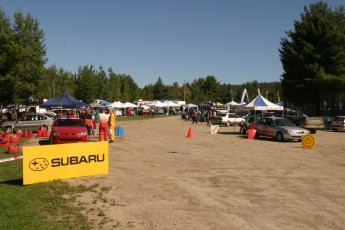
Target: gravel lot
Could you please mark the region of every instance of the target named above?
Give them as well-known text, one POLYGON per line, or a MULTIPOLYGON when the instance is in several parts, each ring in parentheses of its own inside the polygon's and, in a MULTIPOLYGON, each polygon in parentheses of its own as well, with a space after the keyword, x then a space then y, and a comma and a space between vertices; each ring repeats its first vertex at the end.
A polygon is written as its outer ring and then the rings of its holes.
POLYGON ((315 147, 311 149, 303 149, 300 142, 276 142, 271 139, 250 140, 238 134, 239 127, 221 127, 218 134, 210 134, 210 127, 205 124, 193 125, 177 116, 130 122, 122 121, 116 123, 125 128, 125 136, 116 138, 115 143, 109 144, 109 174, 67 180, 73 185, 98 185, 94 192, 84 192, 75 204, 85 208, 85 213, 95 224, 95 229, 247 229, 345 229, 345 132, 336 132, 319 130, 315 135, 315 147), (192 140, 185 138, 191 126, 192 128, 192 140))

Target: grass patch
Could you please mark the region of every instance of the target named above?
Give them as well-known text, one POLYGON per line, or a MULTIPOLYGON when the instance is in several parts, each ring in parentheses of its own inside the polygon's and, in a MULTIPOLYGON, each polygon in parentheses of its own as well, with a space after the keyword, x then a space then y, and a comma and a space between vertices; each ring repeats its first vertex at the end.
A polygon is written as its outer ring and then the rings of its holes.
MULTIPOLYGON (((33 229, 92 229, 92 225, 85 216, 81 214, 81 208, 75 207, 69 204, 75 200, 76 194, 94 189, 94 187, 77 186, 77 187, 70 186, 67 182, 59 181, 54 181, 45 183, 41 183, 24 186, 22 184, 22 160, 17 160, 8 162, 0 163, 0 192, 1 196, 0 201, 0 229, 24 229, 28 230, 33 229)), ((0 148, 0 159, 6 158, 14 156, 7 153, 7 148, 0 148)), ((21 151, 20 153, 15 155, 22 155, 21 151)))

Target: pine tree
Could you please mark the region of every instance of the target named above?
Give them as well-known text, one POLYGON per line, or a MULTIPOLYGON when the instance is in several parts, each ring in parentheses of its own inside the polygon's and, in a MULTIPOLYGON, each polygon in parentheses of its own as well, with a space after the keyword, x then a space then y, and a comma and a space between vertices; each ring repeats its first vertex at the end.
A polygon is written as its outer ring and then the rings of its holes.
POLYGON ((345 72, 345 21, 344 6, 339 6, 334 12, 325 2, 318 2, 314 4, 310 4, 309 8, 305 7, 300 21, 295 21, 294 26, 295 31, 287 31, 287 38, 282 38, 281 41, 280 55, 283 66, 284 72, 282 76, 282 85, 284 98, 293 103, 300 106, 308 103, 313 105, 319 115, 321 102, 326 98, 335 98, 339 93, 344 92, 345 72))

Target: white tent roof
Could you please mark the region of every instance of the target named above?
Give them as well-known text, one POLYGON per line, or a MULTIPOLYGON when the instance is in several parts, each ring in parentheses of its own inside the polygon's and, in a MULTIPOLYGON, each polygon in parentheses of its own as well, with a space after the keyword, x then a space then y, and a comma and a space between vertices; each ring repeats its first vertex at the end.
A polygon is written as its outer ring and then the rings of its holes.
POLYGON ((162 103, 167 107, 179 107, 179 105, 169 100, 167 100, 162 103))
POLYGON ((238 105, 240 104, 234 101, 232 101, 225 104, 226 105, 238 105))
POLYGON ((195 107, 199 107, 197 105, 193 104, 186 104, 185 106, 186 108, 195 107))
POLYGON ((150 107, 146 105, 141 105, 140 107, 144 109, 149 109, 150 107))
POLYGON ((282 106, 280 106, 273 103, 264 98, 263 96, 259 95, 257 97, 250 102, 244 106, 242 107, 246 109, 259 110, 282 110, 285 108, 282 106))
POLYGON ((124 108, 124 106, 122 102, 118 101, 114 101, 114 102, 108 105, 109 107, 118 108, 124 108))
POLYGON ((124 103, 123 104, 123 108, 131 108, 136 107, 134 108, 138 107, 138 106, 132 103, 128 102, 124 103))
POLYGON ((151 103, 147 104, 147 106, 154 107, 165 107, 166 105, 158 100, 154 100, 156 101, 152 101, 151 103))

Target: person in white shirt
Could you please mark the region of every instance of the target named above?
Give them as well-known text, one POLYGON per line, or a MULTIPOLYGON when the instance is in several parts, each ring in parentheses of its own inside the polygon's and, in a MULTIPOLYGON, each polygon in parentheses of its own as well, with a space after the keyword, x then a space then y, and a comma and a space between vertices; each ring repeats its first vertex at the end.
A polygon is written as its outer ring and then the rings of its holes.
POLYGON ((101 114, 99 114, 100 125, 99 126, 99 141, 108 141, 108 124, 109 116, 110 115, 106 114, 106 109, 103 109, 101 114))

